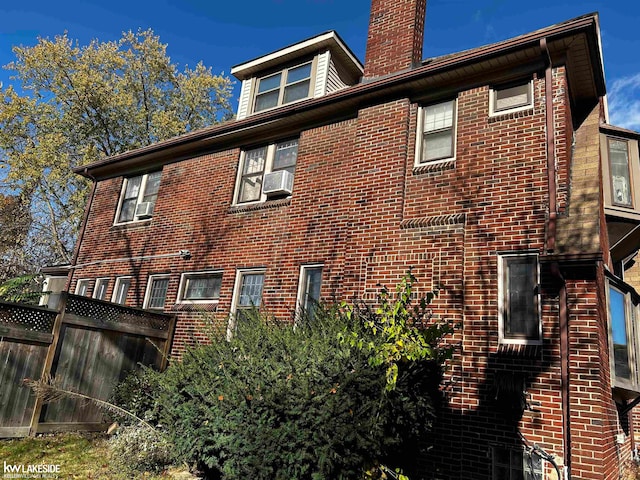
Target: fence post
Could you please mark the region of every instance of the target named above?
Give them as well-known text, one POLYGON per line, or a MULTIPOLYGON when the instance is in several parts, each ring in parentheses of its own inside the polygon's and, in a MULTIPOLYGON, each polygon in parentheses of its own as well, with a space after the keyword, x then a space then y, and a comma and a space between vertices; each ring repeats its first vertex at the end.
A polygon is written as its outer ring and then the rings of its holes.
POLYGON ((167 368, 175 329, 175 325, 177 320, 177 315, 173 314, 169 322, 167 334, 167 338, 163 349, 162 356, 159 367, 159 370, 162 372, 167 368))
MULTIPOLYGON (((52 367, 59 340, 60 333, 68 296, 67 292, 63 292, 62 291, 58 308, 58 312, 53 327, 52 333, 53 337, 46 356, 42 372, 40 379, 43 379, 50 374, 52 367)), ((43 404, 42 398, 36 397, 33 413, 30 426, 29 435, 34 436, 36 435, 43 404)))

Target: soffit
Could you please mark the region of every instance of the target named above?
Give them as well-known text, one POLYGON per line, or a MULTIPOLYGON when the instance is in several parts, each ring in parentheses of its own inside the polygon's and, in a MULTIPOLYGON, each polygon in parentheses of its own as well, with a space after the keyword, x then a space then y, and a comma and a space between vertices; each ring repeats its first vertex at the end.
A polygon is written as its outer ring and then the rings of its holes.
POLYGON ((316 99, 309 99, 237 120, 206 128, 132 151, 107 158, 83 167, 74 168, 74 172, 96 179, 112 177, 152 168, 160 164, 182 160, 206 152, 222 151, 276 138, 283 135, 291 135, 309 128, 357 116, 359 109, 398 98, 409 98, 413 101, 423 101, 456 93, 459 89, 500 82, 537 71, 544 67, 548 57, 541 44, 541 39, 545 39, 553 65, 566 64, 569 78, 569 93, 575 109, 583 102, 594 103, 605 91, 604 79, 597 33, 597 16, 589 15, 503 42, 428 60, 420 67, 384 77, 370 80, 316 99))

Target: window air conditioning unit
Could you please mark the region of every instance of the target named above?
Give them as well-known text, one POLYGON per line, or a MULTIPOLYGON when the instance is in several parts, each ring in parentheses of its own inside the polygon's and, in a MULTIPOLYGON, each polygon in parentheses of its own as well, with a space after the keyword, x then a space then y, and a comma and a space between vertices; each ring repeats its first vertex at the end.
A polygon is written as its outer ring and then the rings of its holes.
POLYGON ((154 203, 150 202, 141 202, 136 206, 135 215, 135 216, 139 218, 150 217, 152 216, 154 205, 154 203))
POLYGON ((263 193, 268 196, 284 195, 288 195, 292 193, 294 175, 286 170, 279 170, 279 171, 268 173, 264 175, 263 186, 263 193))

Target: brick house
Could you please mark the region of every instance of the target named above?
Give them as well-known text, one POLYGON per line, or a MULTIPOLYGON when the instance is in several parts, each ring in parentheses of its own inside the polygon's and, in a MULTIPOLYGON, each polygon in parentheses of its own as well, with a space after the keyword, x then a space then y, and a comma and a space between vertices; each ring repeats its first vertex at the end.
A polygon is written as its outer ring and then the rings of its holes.
POLYGON ((567 479, 616 479, 635 446, 630 412, 640 392, 640 338, 633 319, 639 318, 640 267, 634 261, 640 245, 640 164, 637 133, 609 125, 597 14, 590 14, 505 41, 441 57, 421 59, 426 0, 373 0, 364 66, 333 30, 231 68, 242 84, 237 119, 77 168, 76 172, 94 182, 67 287, 69 292, 179 315, 172 354, 179 356, 189 342, 205 338, 203 311, 223 329, 232 329, 243 309, 258 304, 280 318, 293 320, 299 310, 311 310, 315 299, 374 299, 380 283, 393 286, 411 265, 423 292, 439 288, 434 313, 462 324, 455 336, 462 348, 449 367, 445 389, 447 402, 438 424, 439 443, 432 451, 438 469, 425 473, 425 478, 480 479, 525 478, 555 478, 554 468, 522 448, 537 443, 554 456, 567 479))

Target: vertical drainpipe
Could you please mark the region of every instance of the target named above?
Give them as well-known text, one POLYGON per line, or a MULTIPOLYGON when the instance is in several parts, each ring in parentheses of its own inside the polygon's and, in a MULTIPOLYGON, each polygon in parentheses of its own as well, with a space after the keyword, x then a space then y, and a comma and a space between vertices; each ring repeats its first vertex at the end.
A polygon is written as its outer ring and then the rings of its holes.
MULTIPOLYGON (((83 216, 82 225, 74 250, 71 266, 75 266, 79 255, 79 251, 85 232, 89 216, 89 213, 92 207, 95 195, 97 184, 95 178, 88 173, 88 169, 84 168, 84 175, 89 178, 90 178, 93 184, 91 190, 88 203, 85 208, 85 211, 83 216)), ((75 271, 72 267, 70 270, 71 275, 68 275, 65 290, 68 291, 71 284, 71 280, 75 271)))
MULTIPOLYGON (((555 143, 554 112, 553 105, 552 64, 546 38, 541 38, 540 45, 545 61, 545 98, 547 161, 547 166, 549 201, 549 214, 547 226, 546 247, 546 253, 550 254, 554 252, 556 240, 557 202, 555 143)), ((569 337, 566 282, 562 274, 558 262, 552 262, 551 267, 551 274, 558 282, 560 286, 559 293, 559 323, 560 345, 561 375, 561 388, 563 423, 564 462, 567 475, 567 478, 571 478, 571 443, 570 420, 569 374, 569 337)))

